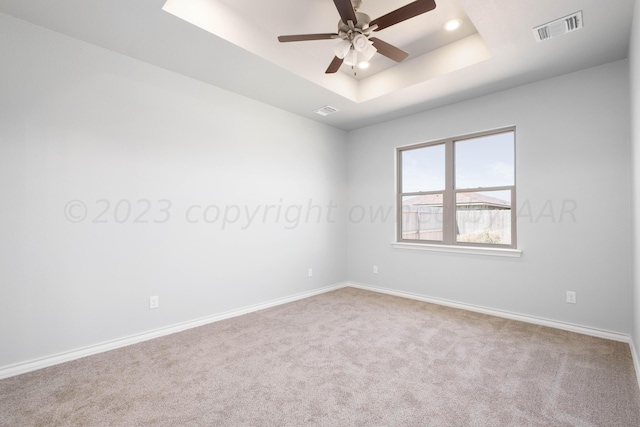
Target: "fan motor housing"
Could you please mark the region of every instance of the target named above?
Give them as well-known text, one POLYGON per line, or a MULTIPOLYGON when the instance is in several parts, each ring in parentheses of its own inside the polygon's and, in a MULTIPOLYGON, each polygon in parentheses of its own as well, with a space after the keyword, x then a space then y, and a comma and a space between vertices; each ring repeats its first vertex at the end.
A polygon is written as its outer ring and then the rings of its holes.
MULTIPOLYGON (((354 30, 357 32, 362 33, 369 28, 369 24, 371 20, 370 16, 364 13, 356 12, 357 23, 354 24, 354 30)), ((339 21, 338 26, 338 31, 341 35, 344 34, 348 34, 351 30, 348 24, 343 22, 344 21, 339 21)))

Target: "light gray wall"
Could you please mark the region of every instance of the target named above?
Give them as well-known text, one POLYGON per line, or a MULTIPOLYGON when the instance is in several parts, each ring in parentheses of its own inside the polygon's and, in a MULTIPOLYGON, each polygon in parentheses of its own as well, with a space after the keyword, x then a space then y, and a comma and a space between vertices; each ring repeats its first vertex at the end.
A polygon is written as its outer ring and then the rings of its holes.
POLYGON ((632 309, 629 158, 629 78, 626 60, 548 80, 351 132, 348 144, 348 175, 350 214, 348 254, 350 280, 364 284, 570 323, 622 333, 630 333, 632 309), (520 259, 398 250, 390 247, 395 238, 394 213, 385 220, 362 219, 362 209, 392 209, 395 193, 395 147, 509 126, 517 126, 516 160, 517 166, 518 245, 524 252, 520 259), (566 290, 576 291, 578 304, 565 303, 566 290), (567 211, 576 203, 575 215, 561 215, 564 202, 567 211), (379 274, 372 274, 372 265, 379 265, 379 274))
POLYGON ((0 318, 0 367, 87 346, 346 281, 346 227, 339 215, 346 202, 346 133, 0 14, 0 318), (160 296, 160 307, 155 311, 148 308, 150 295, 160 296), (208 223, 204 222, 204 208, 214 206, 209 212, 208 223), (88 214, 83 221, 81 201, 88 214), (127 204, 133 209, 127 220, 127 204), (315 276, 306 277, 311 266, 315 276), (224 225, 225 209, 230 220, 224 225))
MULTIPOLYGON (((0 367, 31 360, 310 290, 347 280, 625 333, 632 329, 631 249, 628 63, 619 62, 351 132, 345 133, 76 40, 0 15, 0 234, 0 367), (517 125, 518 205, 521 209, 518 245, 525 251, 521 260, 394 250, 389 244, 394 240, 394 147, 508 125, 517 125), (564 303, 566 289, 579 292, 576 306, 564 303), (574 215, 560 216, 564 202, 578 204, 574 215), (160 309, 148 310, 149 295, 160 295, 160 309), (219 207, 221 217, 207 224, 202 213, 207 206, 212 221, 219 207), (111 203, 100 224, 93 223, 107 203, 111 203), (361 217, 364 211, 380 214, 375 220, 361 217), (167 219, 163 199, 172 202, 167 219), (225 209, 232 221, 222 226, 225 209), (308 267, 314 268, 314 277, 306 278, 308 267), (132 214, 126 219, 127 203, 131 203, 132 214), (379 275, 372 274, 372 265, 379 265, 379 275), (345 208, 349 191, 351 211, 345 208), (148 223, 132 223, 137 216, 148 223)), ((636 311, 635 343, 640 342, 640 317, 636 311)), ((637 52, 630 61, 634 77, 639 69, 637 52)), ((638 116, 636 107, 634 142, 638 145, 638 116)), ((640 286, 636 279, 636 307, 640 307, 640 286)), ((633 101, 638 102, 638 85, 635 77, 633 101)), ((633 53, 639 44, 636 27, 633 53)), ((636 149, 634 166, 640 165, 636 149)))
POLYGON ((640 0, 636 0, 634 12, 634 19, 631 40, 629 59, 630 65, 631 95, 631 114, 632 148, 633 191, 634 245, 633 257, 634 275, 634 291, 633 300, 634 308, 633 331, 632 336, 636 354, 640 356, 640 225, 639 221, 640 209, 640 0))

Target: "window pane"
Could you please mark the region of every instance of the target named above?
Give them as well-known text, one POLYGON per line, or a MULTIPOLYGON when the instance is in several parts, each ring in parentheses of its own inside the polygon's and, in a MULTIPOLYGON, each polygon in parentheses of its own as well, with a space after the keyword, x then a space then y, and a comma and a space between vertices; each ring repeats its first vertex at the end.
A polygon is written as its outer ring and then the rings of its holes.
POLYGON ((456 194, 456 241, 489 244, 498 244, 511 245, 511 191, 488 191, 486 192, 465 192, 456 194))
POLYGON ((456 141, 454 146, 455 152, 455 188, 462 189, 469 189, 506 186, 514 185, 514 131, 465 140, 456 141))
POLYGON ((402 216, 402 239, 443 241, 443 194, 433 194, 428 195, 403 197, 402 216))
POLYGON ((435 191, 442 191, 445 187, 445 148, 444 144, 437 145, 402 151, 402 188, 401 192, 405 193, 435 191))

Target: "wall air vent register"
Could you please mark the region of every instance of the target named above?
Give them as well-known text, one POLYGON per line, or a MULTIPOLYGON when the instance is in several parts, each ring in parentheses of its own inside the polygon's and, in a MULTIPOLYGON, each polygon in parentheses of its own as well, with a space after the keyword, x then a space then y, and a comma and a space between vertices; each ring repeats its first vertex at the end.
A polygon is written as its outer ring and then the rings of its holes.
POLYGON ((582 28, 583 26, 582 10, 573 14, 537 27, 533 29, 534 36, 537 42, 542 42, 582 28))
POLYGON ((313 111, 313 112, 322 116, 327 116, 327 115, 335 113, 339 111, 337 108, 328 105, 313 111))

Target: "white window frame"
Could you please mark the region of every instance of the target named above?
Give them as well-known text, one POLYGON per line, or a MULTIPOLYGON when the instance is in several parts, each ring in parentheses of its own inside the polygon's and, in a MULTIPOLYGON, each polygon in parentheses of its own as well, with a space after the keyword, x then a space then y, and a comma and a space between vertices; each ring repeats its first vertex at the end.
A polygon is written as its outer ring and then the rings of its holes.
POLYGON ((517 184, 516 165, 516 126, 511 126, 498 129, 405 146, 396 148, 396 217, 397 221, 396 240, 394 247, 404 249, 433 250, 446 252, 517 257, 521 256, 521 251, 517 249, 517 229, 516 188, 517 184), (513 131, 514 137, 514 184, 509 186, 455 189, 455 158, 454 148, 455 142, 499 134, 513 131), (478 191, 510 191, 511 197, 511 244, 500 244, 465 242, 456 242, 456 193, 477 192, 478 191), (402 152, 410 150, 444 144, 445 148, 445 191, 408 192, 402 193, 402 152), (443 194, 443 241, 431 240, 403 239, 403 197, 424 195, 443 194))

